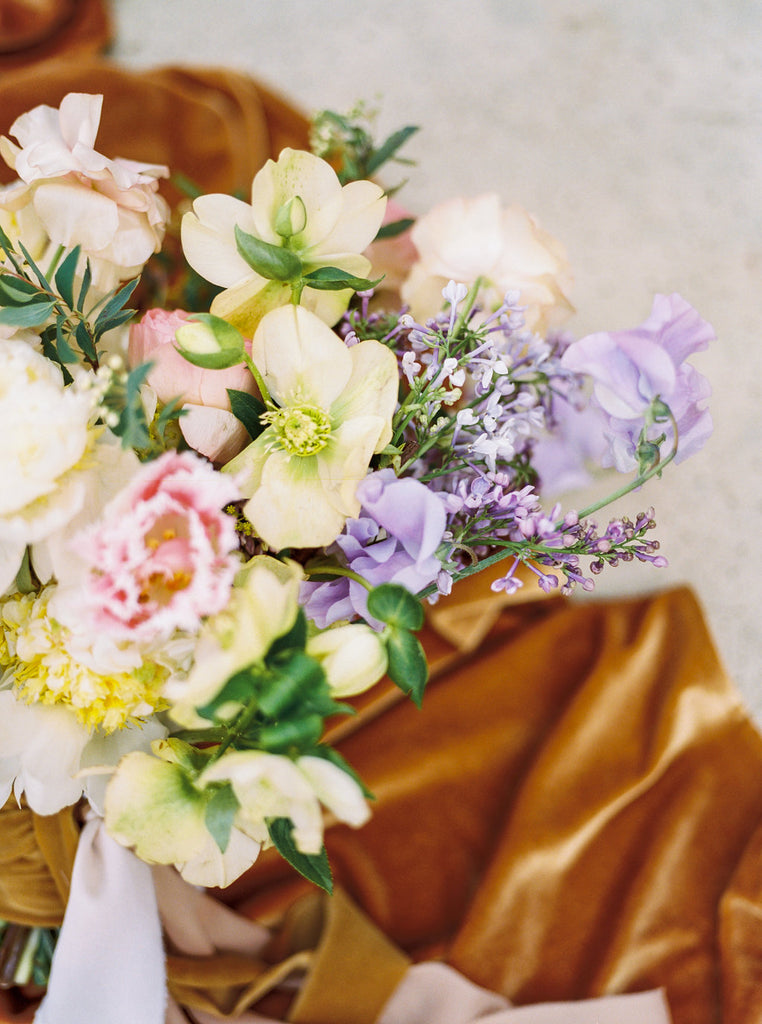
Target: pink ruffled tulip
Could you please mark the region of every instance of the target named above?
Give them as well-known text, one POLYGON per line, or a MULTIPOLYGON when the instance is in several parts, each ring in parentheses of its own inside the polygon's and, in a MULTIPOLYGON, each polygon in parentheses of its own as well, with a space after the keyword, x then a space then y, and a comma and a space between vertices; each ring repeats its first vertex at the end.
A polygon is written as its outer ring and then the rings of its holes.
POLYGON ((239 563, 233 552, 238 547, 234 519, 223 511, 223 507, 240 496, 233 478, 219 473, 192 453, 170 451, 148 465, 106 506, 101 520, 75 538, 76 549, 90 566, 86 590, 86 601, 94 627, 118 639, 151 641, 169 637, 175 629, 197 631, 202 618, 225 608, 239 563))

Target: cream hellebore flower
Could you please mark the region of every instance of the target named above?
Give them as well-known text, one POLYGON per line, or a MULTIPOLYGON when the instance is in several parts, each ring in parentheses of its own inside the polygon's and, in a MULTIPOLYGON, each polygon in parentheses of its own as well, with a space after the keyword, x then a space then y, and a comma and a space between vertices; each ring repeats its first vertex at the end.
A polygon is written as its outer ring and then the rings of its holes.
POLYGON ((442 203, 417 220, 410 235, 419 255, 401 289, 402 300, 410 306, 412 315, 423 322, 442 308, 442 290, 451 279, 470 286, 481 276, 485 282, 477 300, 489 310, 498 309, 508 291, 519 291, 527 326, 542 335, 550 327, 558 327, 573 310, 567 295, 571 285, 570 270, 562 244, 545 230, 519 205, 503 207, 497 194, 487 194, 473 199, 457 198, 442 203))
POLYGON ((382 451, 391 439, 391 421, 396 406, 398 387, 397 362, 392 352, 376 340, 366 340, 348 348, 322 321, 302 307, 289 305, 270 312, 262 321, 252 341, 252 357, 274 402, 262 419, 268 423, 266 429, 224 469, 236 474, 242 493, 250 497, 243 511, 260 537, 273 549, 327 546, 339 535, 347 517, 357 517, 361 507, 355 489, 366 474, 373 454, 382 451))
POLYGON ((168 176, 167 168, 119 158, 111 160, 93 149, 100 120, 103 96, 71 93, 62 100, 59 110, 43 104, 18 117, 9 130, 19 145, 0 137, 0 154, 21 180, 0 191, 0 224, 13 241, 20 237, 35 258, 44 258, 46 243, 71 249, 79 244, 90 261, 95 289, 105 294, 123 280, 135 276, 152 253, 160 248, 170 208, 158 193, 158 178, 168 176))
POLYGON ((235 822, 250 835, 259 839, 265 847, 270 845, 266 823, 268 819, 289 818, 293 824, 293 840, 298 849, 305 854, 319 854, 323 844, 323 820, 321 803, 340 820, 354 827, 360 827, 369 819, 370 813, 361 788, 349 774, 326 759, 307 755, 294 759, 261 751, 235 751, 223 755, 202 773, 200 781, 205 783, 229 781, 240 805, 235 822))
MULTIPOLYGON (((322 267, 334 267, 358 277, 367 277, 371 262, 361 254, 375 236, 383 220, 386 200, 380 187, 368 181, 351 182, 342 187, 331 165, 310 153, 285 148, 276 161, 269 160, 252 181, 251 205, 227 195, 213 194, 197 198, 181 223, 182 246, 188 263, 207 280, 226 289, 212 303, 211 312, 235 325, 245 336, 251 336, 264 313, 291 301, 292 287, 288 280, 263 278, 242 256, 235 237, 236 227, 258 240, 297 256, 305 274, 322 267)), ((335 323, 346 309, 353 290, 319 291, 306 287, 300 301, 330 326, 335 323)))
POLYGON ((104 818, 107 830, 116 841, 127 847, 133 847, 138 857, 149 863, 173 864, 189 884, 226 887, 249 868, 258 855, 261 843, 244 832, 234 821, 225 851, 221 850, 206 825, 207 808, 215 790, 205 786, 185 757, 186 745, 170 739, 152 743, 151 753, 134 752, 123 758, 106 791, 104 818))

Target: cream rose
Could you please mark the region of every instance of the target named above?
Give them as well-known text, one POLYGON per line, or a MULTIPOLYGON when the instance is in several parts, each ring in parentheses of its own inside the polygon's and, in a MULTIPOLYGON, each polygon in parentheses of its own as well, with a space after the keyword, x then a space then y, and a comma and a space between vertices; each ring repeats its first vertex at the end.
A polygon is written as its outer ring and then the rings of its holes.
POLYGON ((525 210, 516 204, 503 208, 497 195, 489 194, 472 199, 456 198, 439 205, 417 221, 412 230, 412 238, 418 257, 401 289, 401 295, 417 319, 423 320, 436 314, 443 307, 442 290, 451 279, 470 286, 480 277, 485 281, 478 300, 490 310, 497 309, 508 291, 520 291, 520 304, 526 307, 525 319, 529 328, 540 333, 560 325, 572 310, 567 294, 571 286, 571 277, 565 253, 559 241, 543 230, 525 210))

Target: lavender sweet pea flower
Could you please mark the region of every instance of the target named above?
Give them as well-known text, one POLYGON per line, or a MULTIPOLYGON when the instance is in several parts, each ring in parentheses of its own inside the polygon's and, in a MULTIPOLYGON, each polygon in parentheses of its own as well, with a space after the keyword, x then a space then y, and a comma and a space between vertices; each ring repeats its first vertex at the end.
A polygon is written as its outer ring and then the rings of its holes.
MULTIPOLYGON (((345 564, 375 586, 391 582, 399 584, 416 593, 435 581, 441 569, 441 561, 435 556, 447 524, 443 501, 422 483, 411 478, 398 479, 390 468, 369 474, 358 486, 357 495, 362 505, 360 517, 347 520, 344 531, 329 549, 329 553, 338 555, 345 564)), ((335 622, 360 616, 379 629, 383 625, 367 617, 367 591, 360 583, 341 577, 325 583, 302 583, 301 597, 307 615, 322 629, 335 622)))
MULTIPOLYGON (((676 462, 680 462, 702 447, 713 429, 710 414, 702 406, 711 391, 704 377, 683 361, 692 353, 704 349, 715 336, 712 327, 678 294, 668 296, 656 295, 649 318, 639 327, 615 333, 603 332, 592 334, 572 344, 563 355, 562 363, 567 369, 589 375, 593 381, 593 402, 604 414, 610 447, 610 461, 621 471, 630 471, 638 466, 637 447, 650 410, 657 399, 669 407, 677 423, 679 436, 676 462)), ((668 421, 651 424, 647 439, 654 440, 663 432, 671 442, 672 428, 668 421)))

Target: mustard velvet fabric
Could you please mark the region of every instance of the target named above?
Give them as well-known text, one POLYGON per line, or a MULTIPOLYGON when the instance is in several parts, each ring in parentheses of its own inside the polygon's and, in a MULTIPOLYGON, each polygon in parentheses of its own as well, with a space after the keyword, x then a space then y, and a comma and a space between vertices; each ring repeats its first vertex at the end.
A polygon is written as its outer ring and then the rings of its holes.
MULTIPOLYGON (((326 840, 337 881, 391 942, 416 960, 438 955, 477 983, 520 1003, 665 987, 675 1024, 748 1024, 762 1017, 762 742, 719 663, 696 602, 687 589, 601 604, 549 599, 507 603, 490 594, 486 580, 475 576, 432 610, 423 636, 433 673, 421 713, 390 684, 357 699, 358 715, 335 724, 332 738, 376 794, 373 819, 362 831, 330 827, 326 840)), ((51 62, 0 77, 0 131, 5 132, 16 115, 38 102, 57 103, 69 89, 106 93, 99 147, 107 154, 168 163, 208 190, 247 191, 256 168, 283 145, 306 145, 306 121, 279 98, 241 74, 203 69, 165 69, 135 75, 108 63, 51 62)), ((68 839, 31 840, 36 820, 6 812, 0 818, 4 903, 45 918, 59 914, 72 847, 68 839), (29 866, 40 875, 39 893, 29 890, 29 866)), ((275 930, 308 886, 271 852, 219 898, 275 930)), ((213 958, 195 966, 169 958, 170 987, 190 1005, 209 1006, 224 988, 225 1006, 240 1005, 245 966, 213 958), (212 978, 217 994, 203 987, 212 978)), ((370 1007, 358 993, 357 1021, 379 1008, 377 991, 370 1007)), ((29 1008, 16 1016, 7 996, 3 1020, 29 1019, 29 1008)), ((302 999, 290 1011, 307 1024, 311 1010, 302 999)), ((320 970, 328 981, 317 986, 331 1003, 330 968, 320 970)), ((280 994, 277 1012, 288 1013, 289 994, 280 994)))

